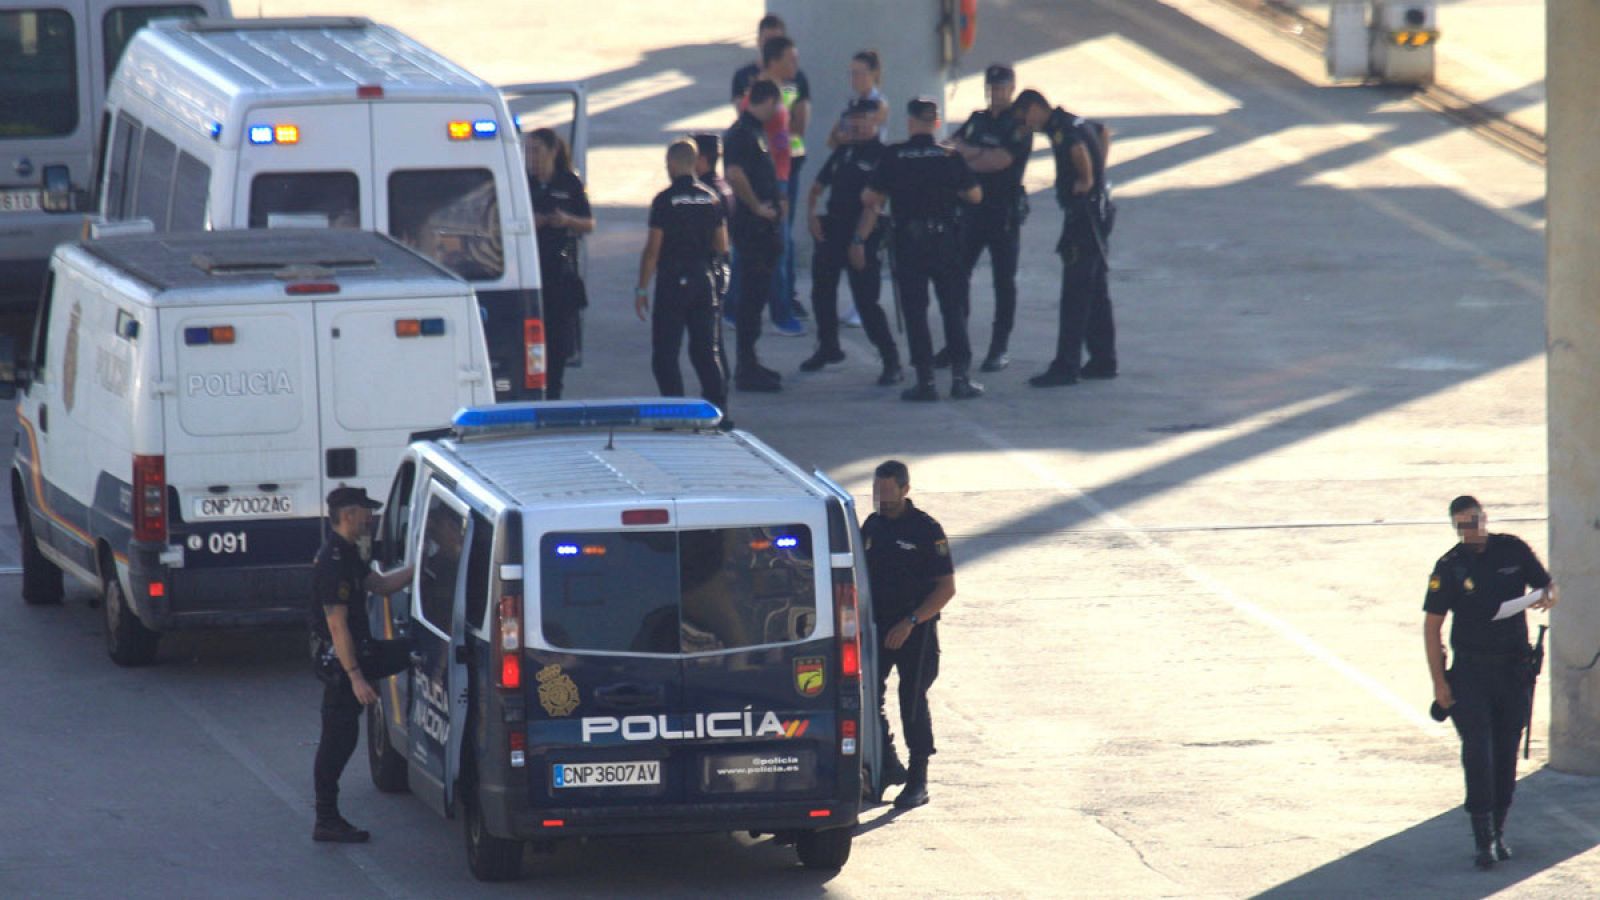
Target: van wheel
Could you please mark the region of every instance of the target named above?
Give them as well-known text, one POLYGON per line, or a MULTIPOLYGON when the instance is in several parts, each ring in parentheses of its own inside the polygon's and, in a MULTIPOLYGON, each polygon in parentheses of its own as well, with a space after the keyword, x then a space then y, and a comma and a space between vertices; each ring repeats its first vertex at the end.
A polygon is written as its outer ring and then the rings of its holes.
POLYGON ((118 665, 130 667, 148 665, 155 658, 160 634, 145 627, 127 604, 123 589, 112 564, 103 576, 103 604, 108 654, 118 665))
POLYGON ((852 826, 840 828, 799 832, 796 841, 796 849, 800 862, 808 869, 839 870, 846 864, 851 852, 854 830, 852 826))
POLYGON ((487 833, 474 786, 464 784, 462 801, 465 808, 464 826, 469 867, 474 877, 481 881, 495 882, 516 880, 521 876, 524 845, 522 841, 496 837, 487 833))
POLYGON ((401 793, 409 790, 407 759, 390 743, 382 701, 366 707, 368 759, 372 780, 376 788, 382 793, 401 793))
POLYGON ((29 605, 52 605, 61 603, 64 594, 63 575, 62 570, 43 556, 39 549, 32 529, 31 520, 25 509, 18 512, 19 535, 22 553, 23 584, 22 591, 24 602, 29 605))

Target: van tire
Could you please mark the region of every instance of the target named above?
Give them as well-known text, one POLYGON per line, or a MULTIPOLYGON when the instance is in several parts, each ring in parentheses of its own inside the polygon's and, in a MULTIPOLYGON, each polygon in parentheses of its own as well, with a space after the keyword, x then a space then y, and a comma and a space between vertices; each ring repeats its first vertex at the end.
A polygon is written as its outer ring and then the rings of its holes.
POLYGON ((513 881, 521 877, 524 846, 524 841, 496 837, 486 832, 475 786, 463 781, 461 801, 465 812, 463 817, 469 868, 476 879, 487 882, 513 881))
POLYGON ((25 604, 38 606, 59 604, 63 600, 64 590, 62 570, 43 556, 38 547, 31 523, 31 519, 26 509, 18 509, 17 516, 22 556, 23 579, 22 594, 25 604))
POLYGON ((853 842, 854 828, 848 827, 799 832, 796 839, 796 851, 800 861, 806 868, 834 871, 841 869, 849 859, 853 842))
POLYGON ((367 742, 369 766, 372 780, 377 790, 383 793, 403 793, 409 790, 407 759, 391 743, 383 711, 383 701, 367 706, 367 742))
POLYGON ((138 618, 129 606, 113 562, 107 565, 110 560, 102 560, 102 592, 108 654, 119 666, 134 667, 147 665, 153 661, 157 652, 160 634, 147 628, 138 618))

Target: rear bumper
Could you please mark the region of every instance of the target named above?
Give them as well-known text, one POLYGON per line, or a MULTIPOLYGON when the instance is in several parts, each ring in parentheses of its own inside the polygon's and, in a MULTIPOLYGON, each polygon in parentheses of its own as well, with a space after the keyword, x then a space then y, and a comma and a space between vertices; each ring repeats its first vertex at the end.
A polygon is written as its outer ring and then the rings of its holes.
POLYGON ((836 797, 831 800, 697 804, 690 806, 645 805, 592 808, 508 809, 512 802, 505 792, 483 787, 482 792, 487 830, 518 839, 547 841, 570 837, 754 831, 772 833, 856 826, 859 819, 859 802, 840 803, 836 797), (827 816, 812 816, 813 811, 827 810, 827 816))
POLYGON ((225 569, 187 569, 166 567, 159 562, 159 549, 132 549, 129 555, 130 600, 137 615, 146 626, 157 631, 226 627, 282 626, 304 624, 311 587, 311 564, 225 569), (162 584, 163 596, 151 596, 151 584, 162 584))

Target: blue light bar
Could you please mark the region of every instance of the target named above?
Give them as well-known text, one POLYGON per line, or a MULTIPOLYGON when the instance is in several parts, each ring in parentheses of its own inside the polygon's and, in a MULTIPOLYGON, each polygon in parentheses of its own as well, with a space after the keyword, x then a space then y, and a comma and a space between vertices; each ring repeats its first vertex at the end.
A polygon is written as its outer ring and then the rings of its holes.
POLYGON ((580 550, 577 544, 560 544, 555 547, 555 552, 558 556, 567 557, 579 556, 580 550))
POLYGON ((248 139, 251 144, 260 145, 265 145, 274 143, 275 138, 274 133, 274 127, 271 125, 250 125, 248 131, 248 139))
POLYGON ((184 339, 186 345, 206 345, 211 343, 211 328, 203 326, 201 327, 186 327, 184 330, 184 339))
POLYGON ((213 121, 208 125, 208 132, 213 140, 219 140, 223 130, 222 123, 213 121))
POLYGON ((420 334, 424 336, 438 336, 445 334, 445 320, 442 318, 426 318, 419 321, 420 334))
POLYGON ((715 427, 722 421, 722 411, 706 400, 646 398, 627 398, 608 401, 563 401, 514 403, 462 408, 455 416, 452 423, 457 434, 462 437, 495 434, 528 433, 543 430, 594 430, 623 428, 698 429, 715 427))
POLYGON ((491 139, 497 136, 498 130, 498 126, 496 121, 491 119, 485 120, 476 120, 472 122, 473 137, 481 139, 491 139))
POLYGON ((796 537, 788 536, 784 536, 776 539, 773 543, 775 547, 782 549, 791 549, 798 546, 799 541, 796 537))

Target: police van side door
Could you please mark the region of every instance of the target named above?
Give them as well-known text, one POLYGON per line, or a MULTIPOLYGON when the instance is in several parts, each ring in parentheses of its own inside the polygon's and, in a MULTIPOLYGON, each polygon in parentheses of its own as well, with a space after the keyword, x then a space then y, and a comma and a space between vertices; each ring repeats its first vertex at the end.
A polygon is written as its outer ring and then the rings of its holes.
POLYGON ((465 617, 466 549, 470 546, 472 526, 468 506, 442 486, 433 482, 427 496, 427 503, 414 545, 416 568, 412 590, 412 688, 407 730, 411 790, 442 815, 450 816, 467 713, 468 684, 465 651, 465 617))
POLYGON ((881 736, 876 719, 881 701, 879 694, 878 657, 879 640, 874 621, 870 582, 866 565, 865 547, 860 531, 858 514, 852 494, 820 470, 814 470, 813 476, 844 504, 845 526, 850 536, 850 547, 831 549, 835 555, 847 552, 852 555, 852 567, 857 596, 858 616, 861 639, 861 682, 862 704, 860 735, 861 757, 868 770, 864 775, 864 789, 877 797, 881 791, 881 736))

